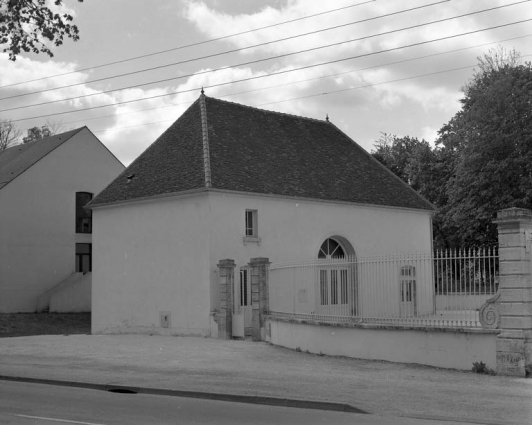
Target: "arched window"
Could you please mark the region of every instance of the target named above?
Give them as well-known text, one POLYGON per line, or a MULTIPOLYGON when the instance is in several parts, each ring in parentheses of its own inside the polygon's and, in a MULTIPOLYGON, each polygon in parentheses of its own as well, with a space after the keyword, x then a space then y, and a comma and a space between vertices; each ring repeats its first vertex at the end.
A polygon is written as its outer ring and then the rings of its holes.
POLYGON ((323 243, 320 248, 318 255, 318 259, 338 259, 346 257, 344 249, 338 241, 332 238, 327 238, 323 243))
POLYGON ((318 254, 318 259, 323 260, 340 260, 339 262, 335 261, 326 261, 319 267, 317 292, 318 296, 318 310, 321 314, 334 315, 350 315, 354 313, 352 308, 354 293, 353 280, 351 268, 349 261, 342 261, 348 257, 348 251, 338 239, 330 237, 326 239, 320 247, 318 254))

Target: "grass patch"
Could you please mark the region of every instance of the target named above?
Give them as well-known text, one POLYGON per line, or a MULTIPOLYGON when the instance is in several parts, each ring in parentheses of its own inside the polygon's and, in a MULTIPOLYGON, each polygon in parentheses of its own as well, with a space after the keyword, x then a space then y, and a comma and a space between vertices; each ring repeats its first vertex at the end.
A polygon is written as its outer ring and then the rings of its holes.
POLYGON ((39 335, 59 335, 82 334, 90 334, 91 328, 91 313, 18 313, 14 314, 8 313, 0 313, 0 338, 39 335))

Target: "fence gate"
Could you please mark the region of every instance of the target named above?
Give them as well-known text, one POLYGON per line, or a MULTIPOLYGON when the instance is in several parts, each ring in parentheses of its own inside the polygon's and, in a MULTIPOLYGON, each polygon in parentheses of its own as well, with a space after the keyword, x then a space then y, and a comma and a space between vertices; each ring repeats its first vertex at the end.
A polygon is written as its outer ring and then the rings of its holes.
POLYGON ((250 272, 249 268, 241 268, 239 279, 234 279, 234 296, 233 300, 234 304, 232 322, 232 337, 242 338, 251 336, 252 326, 252 313, 251 290, 251 285, 250 272))

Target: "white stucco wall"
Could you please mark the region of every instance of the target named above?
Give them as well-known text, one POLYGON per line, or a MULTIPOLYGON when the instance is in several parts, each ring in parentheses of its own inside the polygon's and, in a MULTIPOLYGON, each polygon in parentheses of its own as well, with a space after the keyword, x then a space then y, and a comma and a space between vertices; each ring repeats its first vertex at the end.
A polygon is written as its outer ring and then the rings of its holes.
POLYGON ((75 235, 75 194, 78 190, 97 194, 125 168, 86 128, 81 131, 32 166, 0 190, 0 312, 30 312, 35 311, 38 296, 63 280, 75 271, 75 243, 90 241, 90 235, 75 235))
MULTIPOLYGON (((431 212, 423 211, 349 204, 242 194, 213 192, 209 194, 212 227, 217 229, 210 233, 211 280, 212 284, 211 301, 214 308, 218 307, 217 278, 217 262, 228 257, 236 262, 236 270, 248 263, 250 258, 259 257, 267 257, 273 264, 281 262, 309 260, 317 259, 319 249, 324 240, 332 236, 340 236, 350 241, 358 258, 390 254, 420 252, 431 252, 432 246, 431 212), (246 209, 258 210, 258 235, 261 240, 260 244, 243 242, 246 209)), ((398 283, 392 295, 398 300, 398 283)))
POLYGON ((140 202, 111 207, 98 208, 93 211, 93 292, 92 333, 147 333, 193 335, 210 335, 209 311, 210 311, 208 245, 209 229, 207 225, 209 212, 206 195, 197 195, 176 199, 164 199, 148 202, 140 202), (160 322, 161 312, 170 312, 170 328, 162 328, 160 322))
POLYGON ((98 207, 93 211, 94 228, 93 239, 93 302, 92 329, 94 333, 129 332, 213 335, 210 313, 219 308, 218 277, 217 265, 221 259, 233 259, 236 264, 236 279, 240 267, 246 266, 252 257, 267 257, 273 262, 316 259, 320 246, 327 237, 338 236, 346 238, 353 246, 358 257, 397 252, 431 251, 431 217, 429 212, 280 198, 276 197, 210 191, 196 194, 125 203, 121 205, 98 207), (245 209, 258 210, 258 234, 261 243, 245 242, 245 209), (160 312, 171 312, 171 327, 167 329, 160 327, 160 312))
POLYGON ((496 369, 496 349, 497 331, 475 330, 468 331, 447 329, 400 329, 372 327, 338 327, 284 322, 272 319, 267 322, 269 333, 267 340, 273 344, 314 353, 374 360, 383 360, 395 362, 424 364, 439 367, 471 370, 474 362, 484 362, 490 369, 496 369))
POLYGON ((70 284, 52 294, 50 298, 49 311, 60 313, 66 312, 70 313, 85 312, 91 312, 91 290, 92 274, 90 273, 82 274, 77 272, 78 277, 70 284))

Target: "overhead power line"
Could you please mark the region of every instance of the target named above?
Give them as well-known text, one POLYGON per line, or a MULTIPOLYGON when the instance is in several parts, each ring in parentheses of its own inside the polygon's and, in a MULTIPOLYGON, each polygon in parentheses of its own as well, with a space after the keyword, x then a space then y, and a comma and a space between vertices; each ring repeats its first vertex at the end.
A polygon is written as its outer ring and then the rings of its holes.
MULTIPOLYGON (((269 105, 287 102, 296 100, 300 100, 308 98, 328 95, 362 88, 366 88, 390 83, 404 81, 416 78, 438 75, 439 74, 461 70, 470 69, 477 64, 472 64, 474 65, 470 65, 451 69, 423 74, 411 77, 407 77, 388 81, 379 83, 374 83, 362 86, 352 87, 325 92, 302 96, 294 98, 286 99, 278 101, 264 103, 256 105, 256 107, 269 105)), ((532 56, 532 54, 521 56, 524 57, 532 56)))
POLYGON ((187 48, 201 45, 234 37, 265 29, 271 28, 327 14, 375 2, 377 0, 369 0, 363 2, 321 12, 314 14, 277 23, 244 31, 223 36, 185 45, 146 54, 112 62, 92 66, 74 71, 67 72, 39 78, 0 86, 0 89, 14 86, 53 78, 91 70, 118 64, 124 63, 135 60, 158 55, 187 48))
MULTIPOLYGON (((353 69, 346 71, 293 81, 286 83, 273 85, 226 94, 218 97, 222 98, 244 94, 293 85, 306 82, 324 79, 377 68, 382 68, 390 66, 448 54, 481 47, 498 43, 502 43, 532 36, 532 34, 525 35, 471 46, 415 57, 407 59, 379 64, 362 68, 353 69)), ((142 109, 126 112, 109 114, 77 120, 64 122, 64 125, 101 119, 126 115, 136 114, 156 110, 180 106, 191 103, 189 102, 183 102, 179 103, 173 103, 165 105, 142 109)), ((520 57, 526 57, 531 55, 523 55, 520 57)))
MULTIPOLYGON (((468 65, 461 67, 433 72, 424 74, 381 82, 368 84, 360 86, 353 87, 315 94, 282 100, 280 101, 271 102, 254 105, 256 107, 264 106, 274 104, 320 96, 323 96, 336 93, 352 90, 365 88, 392 83, 430 76, 462 70, 469 69, 475 65, 468 65)), ((148 125, 152 125, 175 121, 175 119, 169 119, 171 120, 166 120, 121 127, 108 130, 98 130, 92 132, 94 133, 98 133, 138 127, 148 125)), ((228 97, 229 95, 219 96, 218 98, 228 97)), ((191 104, 194 102, 183 102, 183 104, 191 104)))
MULTIPOLYGON (((354 90, 373 87, 393 83, 431 76, 468 69, 475 66, 475 64, 470 64, 470 65, 444 70, 407 77, 377 83, 373 83, 360 86, 354 86, 342 89, 308 95, 271 102, 254 105, 256 107, 264 106, 292 101, 305 99, 314 97, 323 96, 354 90)), ((128 126, 92 131, 94 133, 101 133, 111 131, 116 131, 126 129, 158 124, 175 121, 175 119, 168 119, 170 120, 165 120, 128 126)), ((228 97, 235 94, 221 95, 219 98, 228 97)), ((184 102, 179 105, 190 104, 194 102, 184 102)), ((522 57, 532 56, 532 54, 524 55, 522 57)))
MULTIPOLYGON (((397 15, 437 5, 451 1, 449 0, 442 0, 437 2, 378 16, 364 19, 308 32, 248 46, 207 55, 167 64, 119 74, 112 76, 85 81, 80 83, 76 83, 25 93, 0 98, 0 101, 53 91, 108 80, 147 72, 198 61, 201 60, 230 54, 277 43, 302 37, 346 27, 375 20, 397 15)), ((531 0, 522 0, 526 2, 531 0)))
MULTIPOLYGON (((226 85, 284 74, 297 71, 349 60, 361 58, 403 49, 428 44, 434 42, 450 39, 494 29, 506 27, 517 24, 532 21, 532 18, 522 20, 481 29, 425 41, 369 53, 334 60, 287 70, 275 72, 258 76, 251 77, 215 84, 203 86, 206 88, 220 87, 226 85)), ((14 119, 11 121, 16 122, 61 115, 98 109, 102 108, 158 98, 195 91, 199 91, 200 87, 191 89, 176 91, 159 95, 149 96, 141 98, 84 108, 71 111, 67 111, 30 117, 26 118, 14 119)))
POLYGON ((389 31, 330 44, 275 56, 212 69, 156 81, 128 86, 116 89, 107 90, 89 94, 76 96, 33 104, 3 109, 0 112, 6 112, 15 110, 26 109, 31 107, 47 105, 62 102, 101 95, 123 90, 141 87, 195 76, 217 72, 229 68, 253 64, 309 52, 340 45, 368 39, 384 35, 386 35, 443 22, 490 11, 517 4, 532 1, 530 0, 524 0, 519 2, 478 11, 441 19, 411 26, 389 31))

